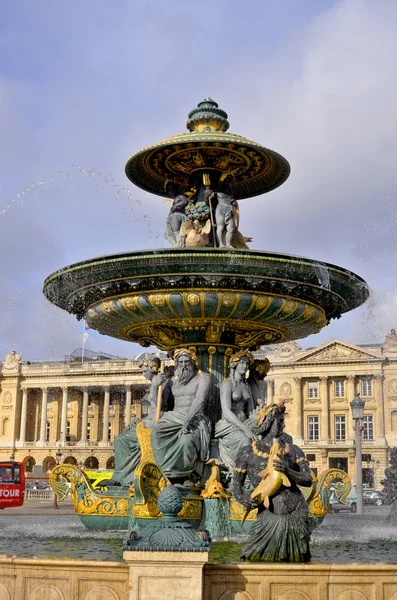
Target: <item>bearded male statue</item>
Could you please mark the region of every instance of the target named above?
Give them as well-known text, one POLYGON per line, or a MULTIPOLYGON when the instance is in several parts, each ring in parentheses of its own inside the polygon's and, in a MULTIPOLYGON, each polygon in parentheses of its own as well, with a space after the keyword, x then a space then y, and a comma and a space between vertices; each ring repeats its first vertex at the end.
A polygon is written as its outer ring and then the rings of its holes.
POLYGON ((174 354, 175 366, 175 373, 170 382, 170 386, 174 400, 174 406, 173 410, 166 412, 152 428, 151 437, 152 448, 156 463, 168 477, 175 481, 182 480, 186 483, 190 483, 189 478, 194 474, 201 475, 203 463, 208 460, 211 431, 209 418, 202 412, 210 390, 210 376, 198 370, 198 363, 196 355, 192 350, 184 348, 176 350, 174 354))

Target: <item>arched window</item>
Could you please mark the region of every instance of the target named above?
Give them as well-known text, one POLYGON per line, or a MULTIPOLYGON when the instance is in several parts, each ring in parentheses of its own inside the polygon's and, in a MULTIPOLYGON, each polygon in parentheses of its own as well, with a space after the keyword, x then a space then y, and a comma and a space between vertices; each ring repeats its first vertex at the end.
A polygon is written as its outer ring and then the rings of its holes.
POLYGON ((98 469, 99 467, 99 462, 97 458, 93 456, 89 456, 85 461, 84 463, 84 467, 90 469, 98 469))
POLYGON ((72 456, 68 456, 63 460, 63 464, 69 464, 77 466, 78 462, 76 458, 72 456))
POLYGON ((115 468, 114 457, 113 455, 112 457, 108 458, 106 462, 106 469, 113 469, 115 468))
POLYGON ((50 440, 50 432, 51 426, 50 421, 47 421, 46 424, 46 442, 49 442, 50 440))
POLYGON ((50 471, 55 468, 56 464, 56 461, 54 457, 52 456, 48 456, 43 460, 42 467, 43 472, 46 472, 50 471))
POLYGON ((26 472, 33 472, 34 464, 35 466, 36 462, 35 460, 32 456, 28 456, 23 459, 23 462, 25 469, 26 472))
POLYGON ((396 432, 397 432, 397 411, 393 411, 391 414, 391 431, 396 432))

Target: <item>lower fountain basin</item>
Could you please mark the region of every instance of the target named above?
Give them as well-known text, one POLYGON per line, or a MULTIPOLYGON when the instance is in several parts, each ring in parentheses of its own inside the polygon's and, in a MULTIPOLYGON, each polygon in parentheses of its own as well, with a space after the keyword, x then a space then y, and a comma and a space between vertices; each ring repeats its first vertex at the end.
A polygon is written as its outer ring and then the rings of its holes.
POLYGON ((106 335, 139 343, 143 346, 155 345, 162 350, 170 350, 188 344, 210 344, 241 348, 253 348, 258 345, 299 339, 318 332, 332 319, 361 305, 368 297, 368 288, 364 280, 348 270, 329 264, 294 256, 264 252, 231 250, 210 248, 196 249, 169 249, 136 252, 102 257, 74 264, 49 275, 44 284, 44 293, 51 302, 80 318, 84 317, 90 327, 106 335))

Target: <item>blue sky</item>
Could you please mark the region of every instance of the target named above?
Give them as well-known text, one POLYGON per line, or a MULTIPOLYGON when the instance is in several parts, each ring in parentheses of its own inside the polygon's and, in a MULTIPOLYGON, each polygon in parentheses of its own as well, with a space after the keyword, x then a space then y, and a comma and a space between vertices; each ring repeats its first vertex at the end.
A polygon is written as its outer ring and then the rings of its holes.
MULTIPOLYGON (((184 1, 53 2, 22 0, 0 6, 0 244, 2 277, 0 283, 0 359, 14 347, 26 359, 58 359, 81 345, 81 325, 73 317, 48 304, 41 293, 42 282, 49 273, 73 262, 108 253, 168 246, 162 235, 168 204, 130 185, 123 172, 126 159, 138 149, 184 130, 187 114, 201 99, 210 94, 229 115, 232 130, 285 154, 293 170, 286 184, 272 193, 240 203, 242 232, 255 238, 251 248, 292 253, 341 265, 366 278, 373 293, 367 304, 300 344, 312 345, 337 337, 359 343, 379 342, 397 322, 397 286, 396 277, 397 241, 396 169, 397 147, 396 106, 397 78, 397 5, 393 0, 287 1, 184 1)), ((99 336, 90 338, 87 348, 128 356, 139 354, 140 347, 99 336)))

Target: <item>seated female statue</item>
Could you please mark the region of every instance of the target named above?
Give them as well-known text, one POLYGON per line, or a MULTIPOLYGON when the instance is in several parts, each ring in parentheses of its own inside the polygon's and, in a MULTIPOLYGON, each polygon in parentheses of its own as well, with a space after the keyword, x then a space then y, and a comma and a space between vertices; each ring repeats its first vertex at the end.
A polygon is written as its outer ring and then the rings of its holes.
POLYGON ((248 351, 244 350, 233 354, 230 359, 230 376, 221 383, 220 394, 222 413, 222 419, 215 424, 215 439, 219 439, 219 448, 220 458, 224 465, 232 472, 234 468, 237 455, 240 448, 249 444, 251 440, 256 439, 252 428, 256 424, 255 419, 249 419, 250 414, 255 410, 256 406, 247 377, 250 366, 254 364, 254 358, 248 351))

